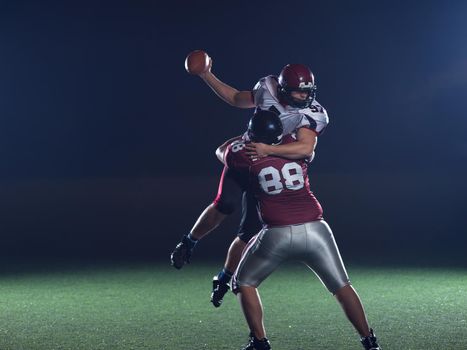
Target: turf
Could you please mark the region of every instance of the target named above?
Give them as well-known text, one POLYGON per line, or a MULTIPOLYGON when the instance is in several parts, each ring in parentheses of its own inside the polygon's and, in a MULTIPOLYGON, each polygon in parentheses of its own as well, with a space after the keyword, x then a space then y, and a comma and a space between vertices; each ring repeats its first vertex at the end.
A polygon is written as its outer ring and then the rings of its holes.
MULTIPOLYGON (((134 265, 48 271, 5 273, 0 277, 0 349, 24 350, 45 349, 113 349, 151 349, 155 350, 196 349, 240 349, 245 342, 248 332, 238 304, 233 295, 229 294, 220 309, 213 308, 209 302, 211 278, 218 266, 193 263, 179 272, 166 265, 134 265)), ((370 322, 375 329, 384 349, 467 349, 467 271, 460 269, 371 268, 349 267, 348 272, 365 305, 370 322)), ((316 278, 303 267, 286 265, 275 272, 260 288, 265 310, 265 323, 274 349, 361 349, 358 338, 333 297, 328 294, 316 278)))

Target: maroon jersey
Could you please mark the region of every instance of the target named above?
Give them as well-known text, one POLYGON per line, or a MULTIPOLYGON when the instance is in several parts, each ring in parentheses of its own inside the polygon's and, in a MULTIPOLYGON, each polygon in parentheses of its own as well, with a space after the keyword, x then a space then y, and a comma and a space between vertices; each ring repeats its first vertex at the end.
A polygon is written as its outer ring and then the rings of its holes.
MULTIPOLYGON (((310 189, 307 171, 308 160, 293 160, 272 156, 253 161, 246 155, 244 147, 246 141, 240 140, 232 143, 227 149, 225 160, 227 166, 243 175, 248 187, 254 194, 258 201, 258 211, 264 224, 269 227, 274 226, 284 226, 304 223, 322 219, 322 208, 310 189)), ((282 144, 296 141, 289 134, 283 138, 282 144)))

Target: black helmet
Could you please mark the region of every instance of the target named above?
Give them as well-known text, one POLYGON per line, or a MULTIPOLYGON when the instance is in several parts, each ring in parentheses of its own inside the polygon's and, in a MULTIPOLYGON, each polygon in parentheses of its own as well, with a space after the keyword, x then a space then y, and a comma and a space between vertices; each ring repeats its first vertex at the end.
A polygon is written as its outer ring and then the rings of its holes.
POLYGON ((248 124, 248 135, 250 139, 254 142, 259 142, 267 144, 276 144, 280 142, 282 138, 283 128, 282 122, 277 114, 271 111, 263 110, 257 108, 253 116, 250 120, 248 124))

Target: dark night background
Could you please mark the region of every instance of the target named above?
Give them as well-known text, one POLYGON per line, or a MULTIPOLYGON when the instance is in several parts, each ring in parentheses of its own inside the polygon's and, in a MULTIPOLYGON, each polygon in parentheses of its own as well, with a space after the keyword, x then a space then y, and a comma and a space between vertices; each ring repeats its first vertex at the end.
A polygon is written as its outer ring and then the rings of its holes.
MULTIPOLYGON (((322 204, 345 261, 435 265, 445 263, 467 265, 464 255, 467 238, 467 112, 467 4, 463 1, 400 2, 396 1, 278 1, 198 2, 172 1, 0 2, 0 234, 3 259, 31 261, 52 258, 86 261, 98 259, 168 260, 169 253, 183 233, 188 232, 198 215, 214 198, 221 169, 213 151, 223 140, 242 133, 252 111, 233 108, 217 98, 199 78, 187 74, 183 66, 186 54, 195 49, 205 49, 213 59, 213 72, 223 81, 241 90, 250 90, 261 76, 278 73, 287 62, 309 64, 318 81, 318 100, 328 110, 331 125, 319 139, 316 158, 310 170, 312 188, 322 204)), ((197 247, 195 259, 222 259, 239 220, 237 213, 197 247)))

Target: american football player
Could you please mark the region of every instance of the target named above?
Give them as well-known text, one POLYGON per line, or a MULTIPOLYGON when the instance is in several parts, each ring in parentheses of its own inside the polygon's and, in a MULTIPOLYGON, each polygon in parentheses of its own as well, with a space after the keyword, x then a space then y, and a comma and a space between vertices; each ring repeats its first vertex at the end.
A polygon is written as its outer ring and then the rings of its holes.
MULTIPOLYGON (((250 330, 250 339, 244 350, 258 350, 271 349, 263 324, 263 310, 257 288, 281 263, 287 260, 299 260, 309 267, 318 277, 326 288, 334 295, 341 305, 347 317, 361 337, 361 342, 365 350, 380 350, 376 337, 369 327, 365 313, 359 297, 351 284, 329 225, 324 221, 322 208, 310 189, 307 170, 309 159, 292 160, 279 157, 264 157, 260 159, 251 159, 247 153, 245 140, 238 140, 228 146, 223 158, 227 167, 236 173, 243 183, 258 200, 258 210, 264 227, 247 245, 233 279, 233 291, 239 295, 240 303, 250 330)), ((281 121, 276 114, 268 111, 258 111, 250 120, 248 134, 251 141, 267 144, 280 143, 287 145, 292 144, 297 141, 290 135, 285 135, 281 141, 280 128, 281 121)))
MULTIPOLYGON (((308 67, 301 64, 289 64, 283 68, 278 77, 271 75, 260 79, 252 91, 240 91, 220 81, 211 71, 212 61, 210 61, 209 70, 199 75, 213 90, 221 99, 234 106, 242 108, 254 108, 272 111, 280 115, 285 134, 297 132, 297 142, 285 145, 273 146, 263 143, 251 143, 247 144, 248 155, 252 157, 263 157, 269 155, 275 155, 292 159, 298 159, 303 158, 314 151, 318 136, 323 132, 329 122, 327 111, 315 100, 316 88, 314 76, 308 67)), ((221 177, 218 194, 213 203, 204 210, 188 235, 184 235, 171 256, 172 265, 179 269, 188 262, 197 240, 217 227, 223 219, 234 211, 237 199, 241 194, 234 174, 225 168, 221 177)), ((233 241, 228 251, 224 267, 213 279, 213 287, 211 295, 211 301, 215 307, 220 306, 225 294, 230 288, 229 283, 241 257, 242 252, 250 238, 258 232, 261 227, 256 211, 256 200, 248 191, 244 191, 242 202, 242 217, 237 237, 233 241)), ((230 139, 220 149, 222 150, 235 139, 230 139)), ((243 138, 248 141, 248 135, 244 134, 243 138)))

